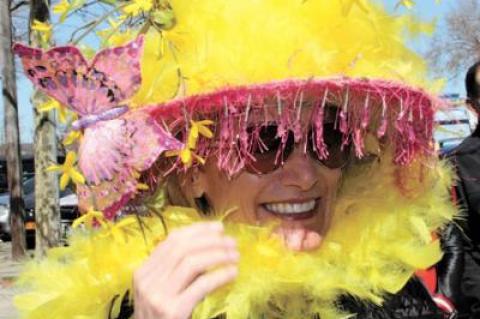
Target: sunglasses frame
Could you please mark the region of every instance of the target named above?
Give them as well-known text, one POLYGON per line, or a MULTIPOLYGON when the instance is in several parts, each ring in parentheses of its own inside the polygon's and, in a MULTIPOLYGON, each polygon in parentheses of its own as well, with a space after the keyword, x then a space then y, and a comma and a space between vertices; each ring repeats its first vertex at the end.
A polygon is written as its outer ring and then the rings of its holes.
MULTIPOLYGON (((317 161, 324 166, 330 169, 343 169, 349 162, 351 150, 351 143, 345 143, 340 131, 334 127, 331 131, 338 132, 339 141, 335 154, 343 157, 340 163, 328 165, 329 158, 334 155, 331 148, 329 153, 325 159, 320 158, 320 154, 318 153, 314 139, 315 130, 312 128, 309 129, 306 137, 297 142, 295 140, 294 132, 290 130, 287 133, 286 142, 281 142, 282 136, 278 136, 277 132, 275 132, 274 140, 277 143, 271 151, 259 135, 258 141, 264 150, 260 153, 250 150, 251 157, 245 162, 245 170, 250 173, 258 175, 264 175, 272 172, 283 166, 298 145, 303 143, 303 151, 305 156, 309 156, 317 161)), ((278 125, 270 124, 261 126, 260 129, 267 128, 276 127, 278 125)), ((335 123, 327 123, 323 125, 325 130, 325 125, 333 124, 335 123)))

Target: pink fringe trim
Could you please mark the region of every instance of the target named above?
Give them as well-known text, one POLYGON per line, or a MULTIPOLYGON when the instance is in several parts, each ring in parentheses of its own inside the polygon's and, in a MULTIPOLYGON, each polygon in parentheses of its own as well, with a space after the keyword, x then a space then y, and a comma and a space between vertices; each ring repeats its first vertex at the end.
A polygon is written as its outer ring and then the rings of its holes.
POLYGON ((258 137, 258 128, 268 122, 275 107, 278 113, 274 119, 278 127, 277 135, 285 144, 289 130, 294 132, 296 142, 301 141, 306 131, 301 122, 300 115, 304 102, 313 103, 311 125, 316 131, 314 146, 319 157, 325 159, 329 154, 323 139, 324 106, 333 104, 340 108, 336 124, 343 135, 342 145, 352 144, 356 155, 360 158, 365 155, 365 145, 364 140, 366 133, 371 133, 395 146, 394 164, 407 165, 417 156, 430 156, 434 153, 432 135, 435 110, 444 105, 442 100, 432 96, 421 90, 391 81, 343 78, 325 79, 290 80, 250 86, 229 87, 210 93, 171 101, 167 103, 149 107, 149 111, 154 120, 167 125, 174 135, 180 131, 185 139, 189 120, 211 119, 216 122, 214 140, 200 139, 197 152, 202 158, 214 155, 218 158, 218 167, 232 176, 244 167, 246 161, 253 158, 251 151, 254 147, 262 147, 262 142, 258 137), (256 119, 257 127, 252 129, 250 123, 252 118, 256 119))

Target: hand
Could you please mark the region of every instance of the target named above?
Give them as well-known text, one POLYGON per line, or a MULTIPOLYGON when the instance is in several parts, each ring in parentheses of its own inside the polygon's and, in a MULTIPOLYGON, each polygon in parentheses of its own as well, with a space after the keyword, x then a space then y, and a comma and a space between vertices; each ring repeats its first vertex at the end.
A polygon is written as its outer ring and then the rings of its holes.
POLYGON ((294 251, 309 251, 314 250, 319 248, 322 242, 322 236, 318 233, 312 230, 304 228, 296 227, 298 228, 286 227, 278 227, 274 232, 274 236, 278 236, 285 246, 287 248, 294 251))
POLYGON ((158 245, 147 260, 134 274, 134 299, 135 319, 185 319, 190 318, 194 308, 205 296, 221 286, 233 280, 237 274, 237 263, 239 259, 239 254, 234 239, 225 236, 222 223, 200 223, 187 227, 172 231, 165 241, 158 245))

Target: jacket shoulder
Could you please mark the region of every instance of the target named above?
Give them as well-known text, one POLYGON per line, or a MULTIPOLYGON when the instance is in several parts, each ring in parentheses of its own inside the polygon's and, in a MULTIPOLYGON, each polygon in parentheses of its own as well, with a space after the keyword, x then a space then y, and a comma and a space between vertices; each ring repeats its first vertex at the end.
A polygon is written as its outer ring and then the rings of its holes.
POLYGON ((449 152, 444 156, 451 159, 458 158, 456 159, 471 156, 475 154, 479 154, 476 156, 480 156, 480 137, 475 136, 471 136, 464 139, 459 145, 449 152))

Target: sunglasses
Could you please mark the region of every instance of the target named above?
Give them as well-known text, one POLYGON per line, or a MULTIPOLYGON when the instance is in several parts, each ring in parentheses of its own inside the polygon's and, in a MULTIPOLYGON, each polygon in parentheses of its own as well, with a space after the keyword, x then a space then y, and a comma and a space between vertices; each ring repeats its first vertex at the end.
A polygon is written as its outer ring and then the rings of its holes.
MULTIPOLYGON (((250 154, 252 155, 246 163, 245 168, 248 172, 256 174, 267 174, 279 168, 289 157, 293 152, 296 146, 295 137, 293 131, 289 131, 282 137, 278 137, 278 126, 274 124, 270 124, 254 129, 250 129, 248 133, 257 135, 258 143, 252 147, 250 154)), ((350 148, 349 144, 343 145, 343 135, 338 128, 336 128, 334 123, 325 123, 323 127, 323 138, 328 154, 325 159, 320 156, 316 146, 316 130, 312 128, 309 129, 306 141, 306 153, 311 157, 328 168, 333 169, 343 168, 347 163, 349 158, 350 148)))

